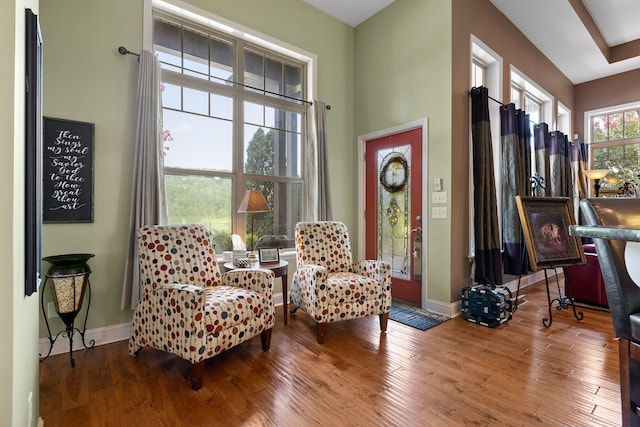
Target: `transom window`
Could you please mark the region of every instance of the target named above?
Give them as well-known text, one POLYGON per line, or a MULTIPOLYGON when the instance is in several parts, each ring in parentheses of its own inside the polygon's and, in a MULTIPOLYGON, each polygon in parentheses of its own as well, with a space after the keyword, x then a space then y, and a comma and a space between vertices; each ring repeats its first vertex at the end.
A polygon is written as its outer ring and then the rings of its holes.
POLYGON ((232 249, 231 234, 239 234, 252 249, 260 236, 279 236, 278 242, 292 242, 294 227, 301 217, 304 177, 302 162, 306 107, 302 99, 306 91, 306 64, 297 60, 206 27, 159 11, 154 11, 153 32, 153 47, 161 63, 165 185, 170 223, 202 223, 212 232, 217 252, 232 249), (245 192, 250 189, 261 189, 270 207, 270 212, 254 214, 254 226, 245 227, 252 217, 236 211, 245 192), (253 229, 253 235, 246 234, 253 229))

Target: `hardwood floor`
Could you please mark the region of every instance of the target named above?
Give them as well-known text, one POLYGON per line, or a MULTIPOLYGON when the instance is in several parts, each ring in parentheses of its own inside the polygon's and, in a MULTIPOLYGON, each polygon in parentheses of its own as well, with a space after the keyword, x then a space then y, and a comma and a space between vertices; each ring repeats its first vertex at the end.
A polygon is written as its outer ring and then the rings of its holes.
POLYGON ((316 344, 314 323, 300 309, 284 327, 281 308, 268 353, 261 350, 259 336, 206 362, 203 389, 193 393, 187 380, 187 363, 164 352, 144 348, 136 359, 128 355, 126 341, 75 352, 76 366, 71 369, 67 354, 53 356, 40 364, 40 413, 46 427, 69 426, 304 426, 311 425, 344 426, 567 425, 574 426, 621 425, 617 349, 608 312, 582 308, 585 320, 578 322, 570 310, 554 311, 552 327, 544 328, 541 320, 548 315, 544 283, 524 289, 528 303, 521 305, 510 321, 494 329, 469 323, 458 316, 424 332, 389 320, 387 334, 380 334, 378 316, 327 325, 325 345, 316 344))

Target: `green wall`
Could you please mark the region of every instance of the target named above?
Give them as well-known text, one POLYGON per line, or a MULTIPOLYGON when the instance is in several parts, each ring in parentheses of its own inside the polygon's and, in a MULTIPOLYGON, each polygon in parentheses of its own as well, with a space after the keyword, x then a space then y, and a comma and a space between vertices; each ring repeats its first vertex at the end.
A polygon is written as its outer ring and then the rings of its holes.
POLYGON ((30 393, 32 397, 33 420, 37 420, 38 410, 38 293, 26 298, 24 292, 24 186, 25 162, 24 137, 25 9, 30 8, 38 14, 38 0, 19 0, 3 3, 0 7, 0 56, 6 61, 0 72, 0 127, 3 131, 2 154, 0 158, 0 179, 3 183, 0 192, 1 214, 0 233, 3 237, 3 243, 0 247, 0 255, 4 265, 3 295, 0 299, 0 340, 2 347, 0 354, 0 426, 28 426, 29 407, 27 402, 30 393))
MULTIPOLYGON (((133 142, 135 131, 135 100, 138 64, 134 56, 120 56, 116 48, 122 45, 135 52, 141 51, 143 42, 143 0, 58 0, 41 3, 41 25, 45 42, 44 73, 44 116, 95 123, 94 204, 94 222, 83 224, 44 224, 43 256, 84 251, 95 255, 90 261, 91 269, 92 300, 87 329, 98 328, 130 322, 132 311, 120 309, 121 291, 130 207, 133 142)), ((317 55, 317 97, 332 105, 327 115, 329 138, 330 172, 332 176, 334 216, 355 229, 355 208, 350 201, 355 199, 355 183, 348 185, 355 160, 353 121, 354 30, 298 0, 270 0, 212 1, 192 0, 193 5, 317 55)), ((64 325, 55 317, 51 322, 51 328, 56 331, 64 325)), ((46 337, 46 327, 40 321, 40 337, 46 337)))
MULTIPOLYGON (((356 90, 355 136, 362 135, 428 117, 428 146, 425 152, 428 157, 428 187, 423 191, 426 198, 433 190, 433 177, 442 178, 444 191, 451 192, 452 156, 451 143, 452 33, 451 2, 439 0, 396 0, 393 4, 357 27, 355 40, 356 62, 355 86, 356 90)), ((427 242, 427 299, 445 302, 451 301, 450 270, 451 254, 450 219, 429 219, 426 224, 427 242)), ((356 178, 354 169, 352 180, 356 178)))

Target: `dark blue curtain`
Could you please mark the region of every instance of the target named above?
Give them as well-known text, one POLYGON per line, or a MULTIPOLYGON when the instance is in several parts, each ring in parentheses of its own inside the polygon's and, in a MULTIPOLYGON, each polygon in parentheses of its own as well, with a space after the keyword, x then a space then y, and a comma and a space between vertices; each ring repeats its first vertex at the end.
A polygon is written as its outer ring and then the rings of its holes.
POLYGON ((500 110, 501 122, 502 181, 502 233, 504 248, 503 258, 504 266, 504 273, 518 275, 527 273, 528 269, 526 250, 520 220, 516 203, 516 196, 527 196, 531 194, 529 182, 531 171, 530 136, 530 122, 529 115, 522 111, 516 109, 514 104, 503 105, 500 110))
POLYGON ((488 103, 488 90, 484 87, 471 89, 472 115, 471 119, 472 127, 473 156, 474 200, 475 271, 474 279, 476 283, 495 286, 502 284, 502 268, 498 222, 496 190, 494 172, 493 155, 488 103))

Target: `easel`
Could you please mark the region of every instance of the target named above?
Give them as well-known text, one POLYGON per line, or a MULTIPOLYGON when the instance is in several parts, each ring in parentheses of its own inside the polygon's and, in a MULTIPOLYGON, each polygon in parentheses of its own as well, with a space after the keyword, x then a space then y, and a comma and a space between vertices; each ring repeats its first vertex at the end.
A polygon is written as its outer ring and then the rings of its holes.
MULTIPOLYGON (((557 303, 556 310, 568 309, 570 304, 575 318, 579 321, 583 320, 584 315, 581 311, 577 310, 571 292, 571 287, 566 277, 566 265, 558 266, 551 265, 547 268, 543 268, 544 272, 545 282, 548 304, 548 317, 543 318, 542 322, 545 327, 550 327, 553 321, 552 310, 553 304, 557 303), (549 285, 549 277, 546 270, 553 270, 555 276, 558 293, 557 297, 552 298, 549 285), (563 295, 559 283, 557 268, 562 268, 565 278, 565 288, 567 295, 563 295)), ((522 271, 528 270, 528 266, 527 262, 528 256, 526 244, 523 248, 521 259, 521 272, 519 276, 515 302, 514 311, 517 310, 518 301, 522 275, 522 271)), ((532 194, 535 196, 538 190, 546 192, 544 184, 544 178, 535 173, 530 179, 532 190, 532 194)), ((521 243, 523 240, 523 230, 521 226, 521 243)))

